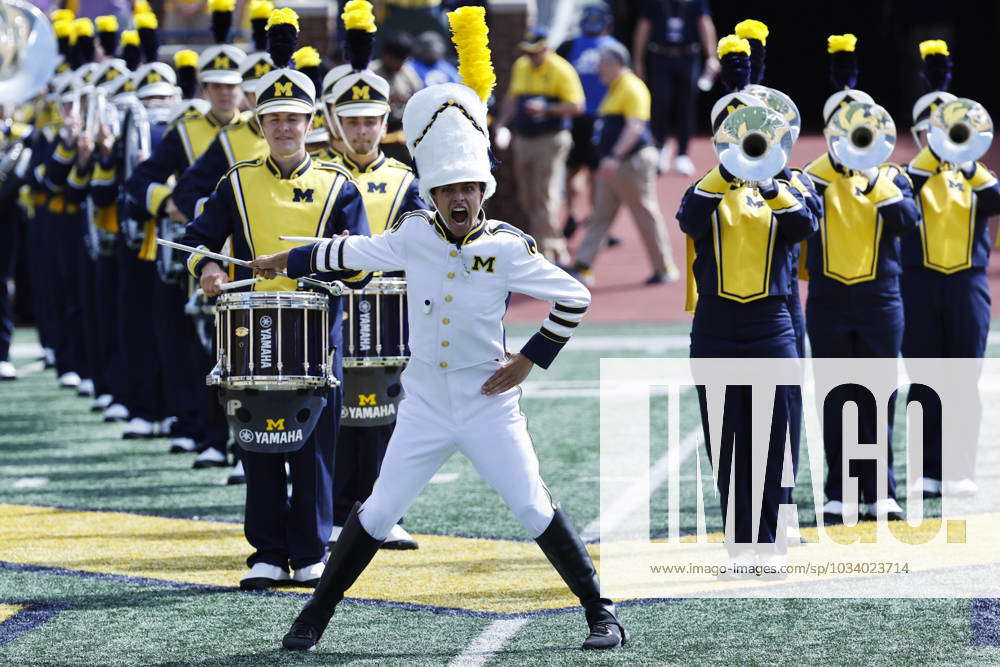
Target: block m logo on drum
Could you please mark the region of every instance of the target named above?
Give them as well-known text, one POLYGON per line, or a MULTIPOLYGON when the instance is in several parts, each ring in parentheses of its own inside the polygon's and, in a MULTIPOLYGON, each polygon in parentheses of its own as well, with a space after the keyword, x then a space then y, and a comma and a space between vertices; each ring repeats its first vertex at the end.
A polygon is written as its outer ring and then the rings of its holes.
POLYGON ((285 431, 285 418, 280 418, 275 420, 270 419, 266 419, 266 431, 285 431))
POLYGON ((359 406, 364 406, 368 405, 373 406, 377 405, 376 394, 372 393, 372 394, 358 394, 359 406))

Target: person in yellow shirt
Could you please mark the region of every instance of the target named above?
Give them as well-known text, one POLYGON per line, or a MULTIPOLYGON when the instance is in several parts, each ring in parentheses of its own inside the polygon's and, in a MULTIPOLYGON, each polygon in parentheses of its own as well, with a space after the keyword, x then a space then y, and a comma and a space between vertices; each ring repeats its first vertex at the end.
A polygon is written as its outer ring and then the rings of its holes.
POLYGON ((656 284, 678 281, 679 272, 672 258, 667 232, 656 195, 657 151, 653 145, 649 127, 651 100, 648 88, 629 68, 630 60, 628 51, 621 44, 613 43, 601 48, 598 67, 602 81, 610 87, 599 107, 593 142, 600 160, 595 196, 595 206, 571 271, 589 286, 593 281, 591 267, 622 204, 629 206, 638 229, 654 272, 645 283, 656 284))
POLYGON ((541 26, 527 31, 519 47, 526 53, 514 62, 510 85, 497 119, 495 133, 498 148, 505 149, 510 133, 507 126, 513 120, 513 147, 518 196, 530 226, 529 230, 547 259, 563 265, 568 264, 570 258, 558 219, 567 158, 572 145, 570 119, 583 113, 585 97, 579 77, 572 65, 549 48, 547 31, 541 26))

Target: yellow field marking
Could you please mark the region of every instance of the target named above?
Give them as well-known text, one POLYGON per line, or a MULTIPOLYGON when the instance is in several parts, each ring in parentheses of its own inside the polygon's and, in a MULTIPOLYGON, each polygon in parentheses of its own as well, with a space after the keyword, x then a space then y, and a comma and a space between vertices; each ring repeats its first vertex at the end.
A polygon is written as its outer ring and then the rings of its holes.
POLYGON ((0 604, 0 624, 13 617, 26 607, 22 605, 0 604))

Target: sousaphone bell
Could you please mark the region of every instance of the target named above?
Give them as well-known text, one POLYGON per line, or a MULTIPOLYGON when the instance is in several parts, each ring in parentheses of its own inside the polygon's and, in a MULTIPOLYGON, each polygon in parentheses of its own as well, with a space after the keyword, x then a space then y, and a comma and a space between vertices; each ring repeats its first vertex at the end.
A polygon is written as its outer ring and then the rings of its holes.
POLYGON ((895 125, 890 115, 879 105, 860 102, 851 102, 838 109, 831 117, 824 131, 830 153, 838 163, 851 170, 862 171, 878 167, 888 159, 894 148, 896 137, 895 125))
POLYGON ((713 146, 722 166, 736 177, 746 181, 766 181, 783 170, 788 161, 794 141, 789 123, 776 112, 765 106, 744 106, 730 113, 718 128, 713 137, 713 146))
POLYGON ((960 98, 939 107, 931 114, 928 141, 932 150, 944 163, 961 164, 978 160, 987 152, 993 140, 993 124, 990 115, 982 105, 970 99, 960 98))

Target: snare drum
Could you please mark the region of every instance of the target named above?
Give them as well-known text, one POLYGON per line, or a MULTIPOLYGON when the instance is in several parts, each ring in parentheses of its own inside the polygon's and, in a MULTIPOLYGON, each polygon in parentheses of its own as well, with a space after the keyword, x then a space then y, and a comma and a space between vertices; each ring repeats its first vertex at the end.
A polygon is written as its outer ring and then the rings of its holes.
POLYGON ((344 304, 343 329, 343 363, 344 368, 357 367, 378 367, 405 366, 409 359, 406 279, 402 278, 383 278, 374 278, 362 289, 345 291, 342 299, 344 304))
POLYGON ((206 382, 231 389, 254 388, 263 390, 294 389, 336 385, 329 349, 329 300, 327 295, 311 292, 264 291, 225 293, 219 296, 215 306, 216 329, 219 363, 206 382))

